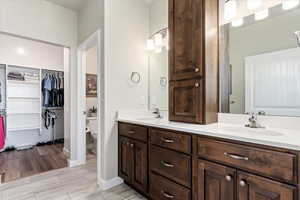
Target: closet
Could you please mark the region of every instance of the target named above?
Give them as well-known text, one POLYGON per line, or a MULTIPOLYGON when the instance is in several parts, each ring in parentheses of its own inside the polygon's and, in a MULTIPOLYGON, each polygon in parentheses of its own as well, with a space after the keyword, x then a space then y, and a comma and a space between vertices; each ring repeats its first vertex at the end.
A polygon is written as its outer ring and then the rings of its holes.
POLYGON ((4 120, 4 133, 5 147, 0 149, 4 150, 6 149, 15 148, 18 150, 27 149, 42 143, 54 142, 64 138, 64 126, 63 121, 64 111, 63 107, 64 91, 63 89, 64 73, 56 71, 54 72, 49 70, 18 66, 6 65, 0 65, 0 87, 1 91, 0 102, 0 115, 4 120), (46 76, 56 81, 52 81, 48 82, 49 89, 47 98, 52 98, 53 103, 45 105, 45 94, 43 88, 43 81, 46 76), (46 128, 45 119, 45 110, 49 111, 47 116, 51 114, 52 118, 47 118, 48 126, 46 128))

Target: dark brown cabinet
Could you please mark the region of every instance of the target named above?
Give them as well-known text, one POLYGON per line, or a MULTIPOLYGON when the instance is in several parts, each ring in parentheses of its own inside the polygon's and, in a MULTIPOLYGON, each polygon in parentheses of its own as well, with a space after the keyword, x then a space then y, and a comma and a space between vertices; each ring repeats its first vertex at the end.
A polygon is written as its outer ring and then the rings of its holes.
POLYGON ((197 186, 198 196, 197 200, 235 200, 236 193, 235 190, 236 170, 228 167, 201 160, 198 160, 198 177, 199 177, 197 186))
POLYGON ((154 200, 166 200, 170 199, 177 200, 299 200, 299 174, 300 176, 299 160, 300 152, 296 151, 250 143, 245 143, 232 140, 211 137, 195 134, 144 126, 135 125, 124 123, 119 123, 119 176, 124 179, 125 183, 142 193, 147 197, 154 200))
POLYGON ((148 188, 148 152, 147 143, 141 142, 133 139, 129 139, 125 137, 119 137, 119 176, 124 179, 125 182, 132 185, 141 192, 146 193, 148 188))
POLYGON ((202 0, 170 0, 169 8, 170 16, 169 20, 170 34, 171 35, 170 40, 170 80, 176 80, 189 79, 199 77, 202 75, 203 71, 202 60, 203 62, 203 42, 202 40, 204 31, 203 26, 202 10, 203 10, 202 0))
POLYGON ((295 200, 297 199, 296 192, 296 188, 293 186, 288 185, 278 182, 273 181, 269 179, 264 178, 246 173, 243 172, 239 172, 238 179, 238 199, 241 200, 295 200))
POLYGON ((169 94, 169 117, 171 121, 185 122, 190 123, 205 124, 212 123, 217 121, 218 105, 218 29, 218 0, 169 0, 169 17, 170 41, 169 64, 170 79, 169 94))
POLYGON ((177 121, 195 123, 202 123, 203 118, 202 115, 202 81, 197 79, 181 81, 170 82, 170 104, 169 117, 171 121, 177 121))

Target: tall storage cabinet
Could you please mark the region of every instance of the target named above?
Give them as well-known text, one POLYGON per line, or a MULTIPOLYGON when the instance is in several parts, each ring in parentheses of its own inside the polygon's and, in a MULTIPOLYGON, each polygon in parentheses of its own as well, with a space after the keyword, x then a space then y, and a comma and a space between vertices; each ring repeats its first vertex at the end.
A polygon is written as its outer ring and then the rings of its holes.
POLYGON ((218 105, 218 31, 219 24, 218 15, 218 0, 169 0, 169 18, 170 40, 169 67, 170 81, 169 96, 169 117, 171 121, 205 124, 212 123, 217 121, 218 105))

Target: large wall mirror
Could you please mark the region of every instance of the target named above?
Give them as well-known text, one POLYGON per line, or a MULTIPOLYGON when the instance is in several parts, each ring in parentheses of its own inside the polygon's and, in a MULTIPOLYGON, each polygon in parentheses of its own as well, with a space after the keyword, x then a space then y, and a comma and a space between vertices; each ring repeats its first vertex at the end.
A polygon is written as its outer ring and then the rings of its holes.
POLYGON ((220 110, 224 113, 244 114, 254 112, 264 115, 300 116, 300 11, 299 0, 228 0, 221 3, 220 28, 220 110))
POLYGON ((149 107, 151 110, 155 108, 159 108, 161 110, 168 110, 168 0, 152 0, 150 4, 149 15, 150 34, 148 39, 147 44, 149 59, 149 107))

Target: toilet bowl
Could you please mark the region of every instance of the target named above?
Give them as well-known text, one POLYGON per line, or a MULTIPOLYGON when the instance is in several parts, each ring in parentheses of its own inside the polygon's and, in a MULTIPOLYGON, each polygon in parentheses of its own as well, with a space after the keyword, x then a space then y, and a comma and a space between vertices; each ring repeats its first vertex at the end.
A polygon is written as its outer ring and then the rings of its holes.
POLYGON ((92 137, 93 137, 93 139, 97 140, 98 133, 98 129, 97 122, 98 122, 97 118, 87 118, 87 132, 90 132, 92 137))

